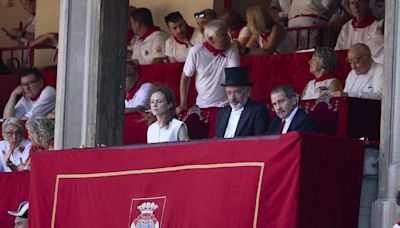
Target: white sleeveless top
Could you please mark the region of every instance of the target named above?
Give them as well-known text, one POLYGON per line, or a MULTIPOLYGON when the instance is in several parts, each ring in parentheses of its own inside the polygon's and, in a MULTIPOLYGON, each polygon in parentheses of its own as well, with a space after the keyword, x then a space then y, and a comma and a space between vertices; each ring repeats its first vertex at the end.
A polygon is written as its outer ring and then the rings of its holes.
POLYGON ((147 143, 171 142, 178 141, 178 135, 180 127, 184 124, 183 122, 178 120, 175 118, 170 121, 168 128, 160 126, 157 121, 152 124, 148 127, 147 134, 147 143))
POLYGON ((321 81, 315 83, 316 80, 314 79, 308 82, 308 83, 306 87, 306 91, 304 96, 302 99, 302 100, 306 100, 315 99, 319 98, 320 94, 314 90, 316 90, 316 88, 323 87, 329 88, 329 86, 333 80, 338 80, 335 78, 330 78, 332 79, 328 79, 321 81))

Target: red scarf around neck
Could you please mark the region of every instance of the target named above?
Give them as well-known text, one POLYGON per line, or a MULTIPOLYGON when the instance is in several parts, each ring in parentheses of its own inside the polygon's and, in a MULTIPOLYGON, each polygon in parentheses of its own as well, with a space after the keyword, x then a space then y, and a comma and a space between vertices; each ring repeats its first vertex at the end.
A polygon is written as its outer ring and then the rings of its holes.
POLYGON ((372 14, 371 12, 368 12, 367 15, 362 18, 361 19, 360 21, 356 21, 356 20, 354 17, 351 22, 351 23, 354 29, 359 28, 365 28, 372 24, 376 19, 372 14))
POLYGON ((215 56, 218 56, 219 55, 223 57, 225 57, 227 56, 223 53, 227 50, 219 50, 213 47, 210 43, 206 42, 204 42, 203 45, 207 50, 215 56))
POLYGON ((144 40, 154 32, 159 31, 160 31, 160 28, 155 26, 150 26, 152 27, 149 27, 143 35, 138 38, 142 41, 144 40))
POLYGON ((130 101, 134 96, 138 89, 139 81, 140 80, 137 80, 134 86, 127 92, 126 93, 125 100, 130 101))
POLYGON ((30 98, 31 101, 36 101, 40 96, 42 92, 45 88, 47 86, 45 82, 43 80, 42 86, 40 90, 34 97, 30 98))

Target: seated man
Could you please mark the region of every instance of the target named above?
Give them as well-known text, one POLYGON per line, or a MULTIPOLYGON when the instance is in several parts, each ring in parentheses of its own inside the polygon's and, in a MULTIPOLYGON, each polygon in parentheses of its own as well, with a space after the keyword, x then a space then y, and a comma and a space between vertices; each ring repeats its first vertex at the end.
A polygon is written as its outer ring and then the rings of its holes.
POLYGON ((228 33, 228 29, 225 23, 220 20, 214 20, 206 24, 204 34, 207 40, 207 41, 202 44, 194 46, 190 50, 184 66, 180 84, 180 105, 176 110, 178 115, 182 110, 186 109, 187 103, 187 96, 191 77, 196 75, 196 88, 198 95, 195 104, 201 108, 216 107, 223 107, 227 101, 226 93, 220 85, 225 79, 224 69, 227 67, 234 67, 239 66, 239 53, 236 45, 231 42, 228 33))
POLYGON ((39 70, 35 68, 33 69, 25 69, 21 76, 21 84, 15 88, 12 92, 6 105, 3 114, 3 118, 14 117, 20 118, 24 120, 34 116, 45 116, 53 110, 55 106, 56 94, 56 90, 52 87, 46 85, 43 79, 39 70), (17 100, 21 94, 22 96, 17 103, 17 100))
POLYGON ((145 8, 138 8, 132 12, 130 16, 131 24, 134 34, 138 36, 138 40, 134 43, 132 53, 132 58, 135 63, 142 64, 146 64, 163 63, 165 56, 165 42, 167 38, 167 34, 159 29, 160 28, 153 25, 153 20, 152 15, 149 9, 145 8))
POLYGON ((127 61, 126 76, 126 85, 125 92, 126 90, 125 103, 125 113, 143 112, 149 108, 149 103, 150 97, 153 87, 151 83, 143 83, 139 88, 139 80, 140 82, 139 76, 137 73, 136 65, 132 61, 127 61))
POLYGON ((172 12, 164 18, 167 25, 172 36, 167 39, 165 46, 165 54, 168 58, 170 62, 184 62, 188 53, 189 49, 190 48, 195 45, 203 43, 202 35, 200 31, 188 25, 179 12, 172 12))
POLYGON ((380 28, 382 24, 382 21, 378 21, 373 15, 369 6, 369 0, 349 0, 349 4, 351 12, 353 18, 343 25, 336 44, 335 50, 339 50, 348 49, 353 45, 357 43, 361 42, 367 39, 371 36, 374 36, 375 33, 378 33, 380 28))
POLYGON ((240 67, 233 67, 231 68, 225 68, 226 80, 225 84, 221 84, 225 89, 228 97, 229 105, 222 109, 218 110, 216 121, 216 127, 215 136, 218 137, 230 138, 242 136, 252 136, 265 134, 268 126, 268 114, 266 106, 260 103, 255 102, 250 99, 250 94, 252 82, 248 81, 248 69, 240 67))
POLYGON ((16 217, 14 221, 14 227, 17 228, 27 228, 28 226, 28 217, 29 203, 28 201, 24 201, 20 203, 20 204, 17 211, 8 211, 8 215, 9 214, 16 217))
POLYGON ((204 32, 204 26, 209 22, 213 20, 217 19, 217 14, 215 10, 211 9, 205 9, 201 11, 194 14, 199 31, 200 29, 201 34, 196 34, 196 35, 200 36, 195 39, 201 39, 204 41, 205 41, 204 36, 203 38, 204 32))
POLYGON ((291 86, 287 85, 282 85, 274 88, 271 92, 271 102, 275 111, 277 115, 272 121, 268 129, 267 133, 268 135, 277 134, 283 134, 292 131, 315 132, 317 131, 316 127, 314 123, 307 113, 298 107, 298 100, 297 95, 291 86))
POLYGON ((351 66, 352 70, 348 75, 346 79, 344 91, 342 92, 338 91, 331 94, 334 96, 344 96, 355 97, 380 100, 382 97, 382 86, 383 66, 380 64, 374 62, 371 57, 371 52, 368 46, 361 43, 359 43, 352 46, 348 52, 347 56, 347 60, 351 66))

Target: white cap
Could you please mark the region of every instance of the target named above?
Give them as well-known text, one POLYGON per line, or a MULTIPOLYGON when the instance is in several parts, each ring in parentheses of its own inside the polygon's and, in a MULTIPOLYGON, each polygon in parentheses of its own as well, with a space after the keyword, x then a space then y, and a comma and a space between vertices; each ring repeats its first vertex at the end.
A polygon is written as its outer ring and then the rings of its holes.
POLYGON ((28 201, 24 201, 22 202, 21 202, 19 206, 17 211, 8 211, 8 214, 18 217, 23 217, 27 217, 27 212, 29 208, 29 203, 28 201), (25 212, 26 214, 25 216, 24 216, 25 212))

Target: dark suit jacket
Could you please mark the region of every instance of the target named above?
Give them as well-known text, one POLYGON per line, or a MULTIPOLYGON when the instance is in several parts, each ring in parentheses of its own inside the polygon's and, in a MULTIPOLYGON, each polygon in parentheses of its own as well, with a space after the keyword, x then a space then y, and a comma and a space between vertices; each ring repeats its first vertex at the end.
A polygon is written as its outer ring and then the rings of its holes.
MULTIPOLYGON (((289 127, 287 132, 293 131, 312 132, 317 132, 317 130, 316 126, 313 121, 308 115, 306 112, 299 108, 294 117, 289 127)), ((268 129, 267 134, 270 135, 279 134, 280 126, 282 120, 277 116, 272 120, 272 121, 268 129)))
MULTIPOLYGON (((235 132, 235 137, 244 136, 263 135, 268 128, 269 118, 266 106, 260 103, 257 103, 249 99, 245 106, 243 111, 239 119, 238 125, 235 132)), ((224 137, 225 131, 227 127, 232 108, 228 106, 221 109, 217 112, 216 120, 215 137, 224 137)))

